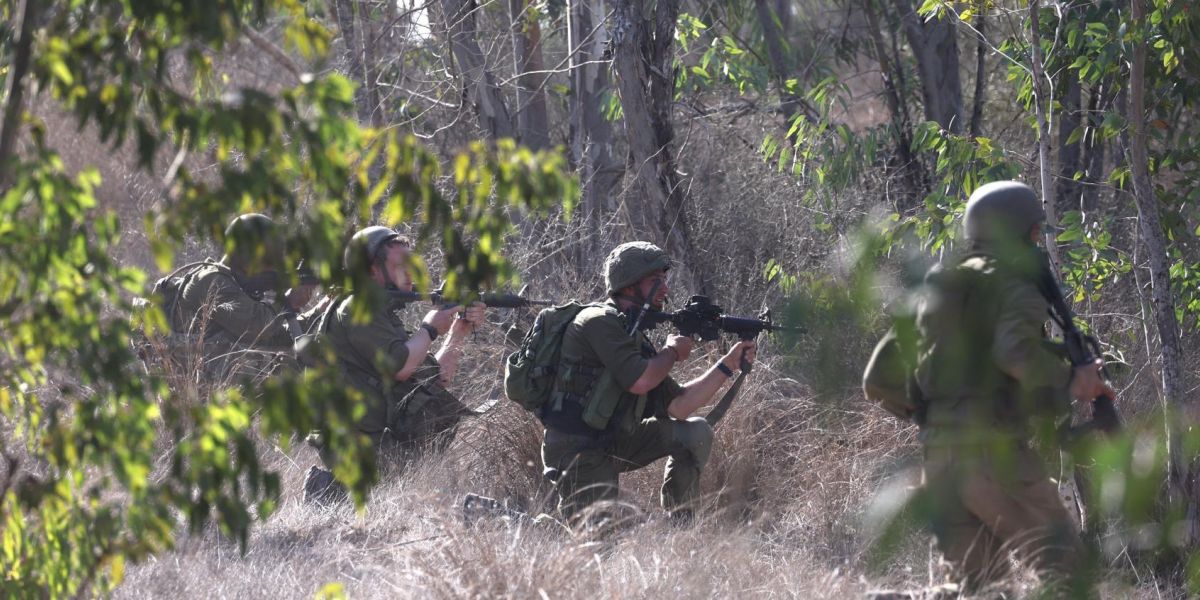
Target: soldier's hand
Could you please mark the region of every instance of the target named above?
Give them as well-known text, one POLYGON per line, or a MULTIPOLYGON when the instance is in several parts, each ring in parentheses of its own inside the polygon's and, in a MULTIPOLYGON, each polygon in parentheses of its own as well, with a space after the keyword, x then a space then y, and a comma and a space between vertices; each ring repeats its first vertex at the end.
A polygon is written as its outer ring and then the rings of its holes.
POLYGON ((673 335, 669 335, 663 350, 669 349, 673 350, 677 356, 677 362, 681 362, 687 359, 692 351, 695 343, 693 339, 687 336, 673 335))
POLYGON ((289 289, 285 294, 284 301, 293 311, 298 311, 308 304, 312 297, 317 286, 314 284, 302 284, 297 287, 289 289))
POLYGON ((422 322, 431 326, 441 335, 446 334, 451 328, 458 313, 462 311, 461 305, 454 305, 456 306, 429 311, 425 316, 422 322))
POLYGON ((740 369, 743 358, 748 364, 752 364, 756 358, 756 352, 757 346, 755 341, 751 340, 743 340, 734 345, 720 361, 728 368, 735 371, 740 369))
POLYGON ((460 317, 453 324, 452 335, 465 335, 473 331, 483 324, 485 319, 486 304, 477 301, 473 303, 462 312, 460 317))
POLYGON ((1115 400, 1116 394, 1112 387, 1104 380, 1100 372, 1104 362, 1100 359, 1096 359, 1095 363, 1075 366, 1070 383, 1070 393, 1073 398, 1080 401, 1090 401, 1101 395, 1107 395, 1115 400))

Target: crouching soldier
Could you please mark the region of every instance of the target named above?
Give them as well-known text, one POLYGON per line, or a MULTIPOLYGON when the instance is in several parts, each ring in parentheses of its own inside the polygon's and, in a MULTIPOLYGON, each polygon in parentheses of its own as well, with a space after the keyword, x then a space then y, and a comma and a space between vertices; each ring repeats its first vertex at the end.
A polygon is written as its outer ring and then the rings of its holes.
MULTIPOLYGON (((372 440, 378 462, 400 464, 428 450, 443 451, 451 442, 461 419, 472 412, 444 388, 452 384, 467 335, 483 322, 485 305, 477 302, 466 308, 459 306, 430 310, 411 333, 405 328, 398 313, 405 305, 387 292, 392 291, 411 292, 413 288, 410 270, 411 241, 387 227, 371 226, 357 232, 348 243, 344 256, 345 267, 357 274, 355 294, 334 302, 316 324, 316 334, 331 351, 348 383, 361 392, 366 410, 356 427, 372 440), (352 309, 356 296, 368 296, 371 307, 367 320, 356 320, 352 309), (433 351, 436 339, 443 339, 440 349, 433 351)), ((305 501, 333 499, 345 493, 328 470, 312 466, 305 480, 305 501)), ((323 444, 318 433, 309 442, 318 447, 327 469, 332 469, 335 458, 332 449, 323 444)))
MULTIPOLYGON (((172 355, 186 364, 182 350, 197 351, 202 358, 203 372, 219 380, 243 375, 260 378, 270 374, 282 364, 294 364, 290 357, 293 333, 289 332, 287 314, 303 308, 311 296, 313 285, 302 285, 287 291, 281 303, 267 297, 277 290, 286 249, 284 238, 277 225, 266 215, 251 213, 236 217, 224 231, 225 254, 219 261, 207 260, 185 266, 156 283, 155 292, 162 297, 164 310, 173 334, 172 355)), ((302 315, 292 326, 303 327, 309 315, 302 315)))
POLYGON ((546 428, 542 450, 545 475, 553 481, 559 496, 559 510, 567 519, 579 516, 582 509, 597 501, 617 498, 619 474, 646 466, 663 457, 668 457, 660 501, 675 520, 690 521, 699 493, 700 475, 710 454, 714 431, 701 417, 688 417, 710 401, 743 361, 754 361, 756 349, 754 341, 740 341, 699 378, 680 386, 669 374, 676 364, 688 358, 693 348, 693 339, 671 334, 662 348, 656 350, 642 330, 631 332, 643 305, 660 311, 670 291, 666 276, 671 263, 665 251, 645 241, 618 245, 605 260, 605 277, 609 299, 604 303, 583 308, 564 330, 553 393, 541 416, 546 428))

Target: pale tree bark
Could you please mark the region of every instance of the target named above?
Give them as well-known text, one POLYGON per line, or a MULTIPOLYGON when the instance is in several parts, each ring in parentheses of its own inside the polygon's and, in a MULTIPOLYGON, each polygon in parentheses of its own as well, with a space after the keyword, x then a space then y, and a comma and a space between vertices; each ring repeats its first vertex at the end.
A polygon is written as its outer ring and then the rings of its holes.
POLYGON ((1105 78, 1099 86, 1090 90, 1087 114, 1088 125, 1083 140, 1084 157, 1080 160, 1084 166, 1084 180, 1087 185, 1082 185, 1080 204, 1082 210, 1093 211, 1098 208, 1101 188, 1098 184, 1104 181, 1107 175, 1106 166, 1106 148, 1109 142, 1099 139, 1099 129, 1102 122, 1101 114, 1109 109, 1112 103, 1111 92, 1112 82, 1111 78, 1105 78))
MULTIPOLYGON (((1181 354, 1179 330, 1171 288, 1170 265, 1165 232, 1159 215, 1160 208, 1153 189, 1149 167, 1145 98, 1146 91, 1145 66, 1147 55, 1147 41, 1135 37, 1129 83, 1129 104, 1127 117, 1131 131, 1128 148, 1134 196, 1138 212, 1139 229, 1149 264, 1151 305, 1160 345, 1162 399, 1165 417, 1165 428, 1168 439, 1168 487, 1173 499, 1187 503, 1186 543, 1188 548, 1200 540, 1200 496, 1192 463, 1184 453, 1182 434, 1188 424, 1171 413, 1183 409, 1181 354)), ((1144 0, 1132 0, 1131 4, 1134 26, 1140 29, 1146 25, 1144 0)))
POLYGON ((1034 106, 1037 124, 1038 156, 1041 197, 1046 214, 1045 246, 1055 273, 1061 273, 1061 261, 1056 243, 1058 219, 1053 189, 1052 164, 1053 157, 1050 138, 1051 126, 1048 115, 1050 100, 1045 90, 1046 86, 1039 30, 1039 20, 1040 0, 1030 0, 1029 7, 1031 54, 1031 77, 1034 93, 1034 106))
POLYGON ((597 226, 617 210, 615 199, 623 174, 623 164, 613 156, 613 125, 604 115, 605 94, 611 90, 604 54, 605 47, 609 40, 602 0, 571 0, 568 9, 568 49, 572 94, 570 108, 570 152, 580 177, 582 190, 581 209, 592 225, 597 226))
POLYGON ((544 66, 540 28, 536 11, 529 0, 509 0, 512 23, 512 35, 517 88, 516 118, 519 139, 522 144, 534 150, 546 149, 550 146, 549 127, 545 89, 547 78, 544 66))
POLYGON ((893 0, 901 21, 905 34, 916 60, 918 74, 922 87, 926 119, 937 123, 951 133, 960 133, 963 129, 963 97, 959 66, 959 54, 955 24, 956 19, 948 15, 943 15, 927 20, 916 13, 911 0, 893 0))
POLYGON ((613 11, 613 58, 631 158, 640 193, 640 201, 627 200, 624 204, 632 226, 638 234, 650 237, 660 244, 681 263, 684 277, 689 279, 698 293, 706 293, 708 286, 703 270, 690 270, 687 261, 695 256, 686 213, 686 195, 675 164, 671 112, 674 97, 673 48, 675 24, 678 16, 678 0, 660 0, 655 4, 652 22, 642 17, 642 4, 633 0, 611 0, 613 11))
POLYGON ((516 129, 494 76, 487 68, 486 59, 478 42, 476 16, 479 7, 474 0, 439 0, 443 25, 457 68, 467 98, 473 106, 480 125, 491 140, 516 137, 516 129))

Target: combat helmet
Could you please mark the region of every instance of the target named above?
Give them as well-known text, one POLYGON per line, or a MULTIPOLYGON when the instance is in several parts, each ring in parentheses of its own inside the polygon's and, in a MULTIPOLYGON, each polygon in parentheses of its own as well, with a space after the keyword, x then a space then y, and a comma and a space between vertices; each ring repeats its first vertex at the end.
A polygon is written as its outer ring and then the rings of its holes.
POLYGON ((247 213, 234 218, 225 229, 223 241, 226 253, 239 268, 246 268, 252 265, 260 265, 281 259, 286 252, 285 241, 281 232, 272 219, 260 213, 247 213))
POLYGON ((346 246, 343 258, 343 266, 349 270, 367 270, 376 260, 381 250, 390 241, 404 239, 401 235, 388 227, 380 226, 369 226, 358 231, 351 237, 346 246))
POLYGON ((671 262, 666 252, 654 244, 643 241, 636 241, 622 244, 613 249, 606 258, 604 264, 605 280, 608 294, 614 294, 627 287, 635 284, 641 279, 652 272, 670 268, 671 262))
POLYGON ((1013 181, 999 181, 982 185, 973 192, 967 202, 964 218, 964 227, 967 238, 974 242, 1002 241, 1027 236, 1033 226, 1043 222, 1046 216, 1043 206, 1034 190, 1024 183, 1013 181))

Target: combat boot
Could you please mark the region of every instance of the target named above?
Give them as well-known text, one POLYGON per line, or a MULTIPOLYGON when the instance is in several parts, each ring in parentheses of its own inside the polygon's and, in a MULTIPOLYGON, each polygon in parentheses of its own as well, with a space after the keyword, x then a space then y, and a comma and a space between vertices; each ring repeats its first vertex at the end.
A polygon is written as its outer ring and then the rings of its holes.
POLYGON ((306 474, 304 482, 304 503, 325 506, 329 506, 345 502, 349 497, 347 489, 333 477, 333 473, 313 465, 306 474))

